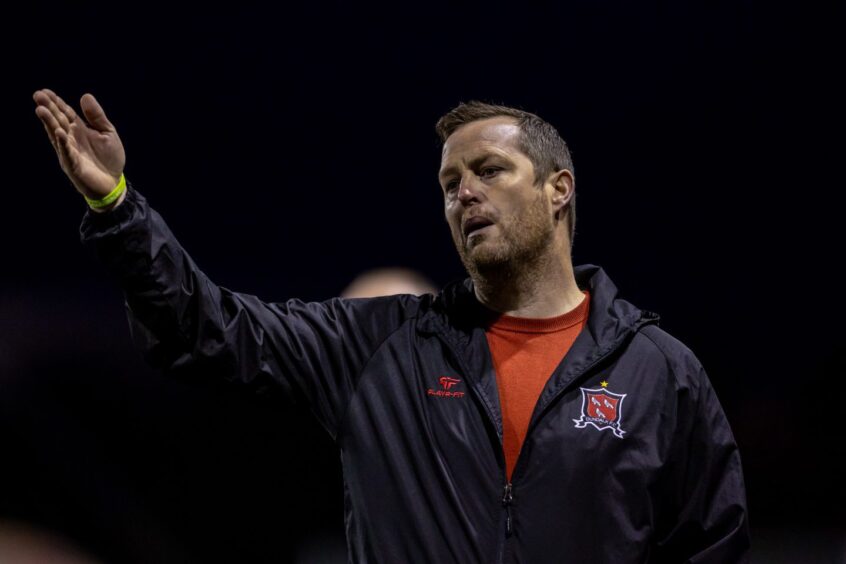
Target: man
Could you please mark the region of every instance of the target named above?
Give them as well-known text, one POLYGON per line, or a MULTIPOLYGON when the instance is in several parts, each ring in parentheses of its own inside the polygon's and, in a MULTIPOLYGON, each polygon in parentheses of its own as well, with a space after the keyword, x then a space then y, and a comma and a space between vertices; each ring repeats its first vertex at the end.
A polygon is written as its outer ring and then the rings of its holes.
POLYGON ((451 237, 471 277, 432 295, 270 303, 217 286, 201 272, 143 196, 123 176, 125 156, 115 129, 90 93, 80 100, 85 121, 52 91, 35 92, 36 108, 65 172, 90 205, 81 225, 82 242, 91 245, 122 285, 133 338, 151 364, 175 374, 196 369, 255 387, 274 386, 305 400, 341 449, 345 484, 345 515, 350 557, 355 562, 585 562, 734 562, 743 561, 749 544, 743 479, 738 451, 722 410, 702 366, 688 348, 657 327, 658 317, 618 298, 616 288, 599 266, 572 267, 570 252, 575 223, 573 171, 566 145, 555 130, 537 116, 509 108, 478 103, 462 104, 439 120, 438 130, 444 143, 439 175, 451 237))

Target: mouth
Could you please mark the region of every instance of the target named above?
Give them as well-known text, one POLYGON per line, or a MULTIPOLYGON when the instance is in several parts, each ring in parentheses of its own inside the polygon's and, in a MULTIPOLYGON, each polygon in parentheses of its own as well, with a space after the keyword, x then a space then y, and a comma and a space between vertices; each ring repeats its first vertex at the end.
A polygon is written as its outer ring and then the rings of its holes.
POLYGON ((478 232, 487 227, 493 225, 493 221, 485 217, 476 215, 464 221, 462 230, 465 237, 469 237, 474 233, 478 232))

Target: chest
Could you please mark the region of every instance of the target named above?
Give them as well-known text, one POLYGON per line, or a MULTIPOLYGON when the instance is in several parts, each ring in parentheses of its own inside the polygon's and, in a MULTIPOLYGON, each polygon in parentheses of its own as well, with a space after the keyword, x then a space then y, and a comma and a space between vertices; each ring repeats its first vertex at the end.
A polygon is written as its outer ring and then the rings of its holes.
MULTIPOLYGON (((437 453, 447 466, 466 465, 469 459, 482 460, 487 467, 503 466, 503 415, 508 413, 501 394, 502 378, 487 346, 474 347, 469 354, 438 339, 413 338, 387 341, 367 364, 350 407, 350 419, 357 433, 371 434, 378 431, 389 444, 409 445, 437 453)), ((508 386, 520 392, 524 381, 531 414, 516 473, 532 472, 541 462, 573 476, 605 468, 633 466, 640 468, 661 464, 657 438, 673 416, 664 396, 667 376, 658 363, 644 362, 640 355, 623 353, 577 372, 564 358, 543 367, 543 374, 529 364, 511 366, 508 386), (556 384, 568 380, 569 384, 562 386, 556 384)))

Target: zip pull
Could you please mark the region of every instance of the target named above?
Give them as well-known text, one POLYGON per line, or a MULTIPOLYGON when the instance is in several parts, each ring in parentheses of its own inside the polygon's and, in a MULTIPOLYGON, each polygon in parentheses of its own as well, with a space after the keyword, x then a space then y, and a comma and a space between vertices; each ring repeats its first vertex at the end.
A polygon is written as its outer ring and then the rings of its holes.
POLYGON ((510 536, 512 533, 512 521, 510 505, 513 499, 512 490, 512 484, 509 482, 507 482, 504 488, 504 492, 502 500, 502 503, 506 511, 506 536, 510 536))

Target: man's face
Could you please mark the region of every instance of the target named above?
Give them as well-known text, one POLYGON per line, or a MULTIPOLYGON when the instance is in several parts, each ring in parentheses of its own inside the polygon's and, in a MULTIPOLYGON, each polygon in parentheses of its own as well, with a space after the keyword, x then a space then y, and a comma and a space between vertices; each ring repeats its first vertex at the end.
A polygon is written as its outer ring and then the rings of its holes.
POLYGON ((508 117, 496 117, 469 123, 460 127, 447 139, 443 149, 439 180, 444 193, 445 215, 455 244, 462 261, 471 275, 493 271, 504 266, 528 265, 550 250, 554 234, 553 214, 548 198, 549 192, 535 185, 533 164, 518 147, 519 128, 513 119, 508 117))

